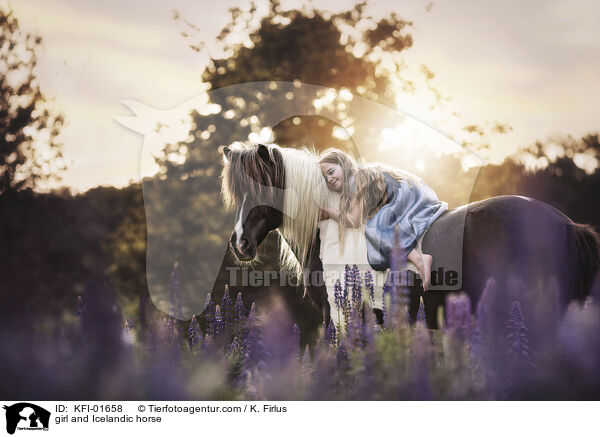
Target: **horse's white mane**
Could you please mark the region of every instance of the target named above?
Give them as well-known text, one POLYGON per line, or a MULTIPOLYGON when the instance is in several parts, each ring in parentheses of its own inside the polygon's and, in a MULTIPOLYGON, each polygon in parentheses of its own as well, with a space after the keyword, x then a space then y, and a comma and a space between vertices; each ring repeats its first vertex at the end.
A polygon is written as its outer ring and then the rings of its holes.
MULTIPOLYGON (((320 208, 326 206, 328 190, 320 169, 316 152, 305 149, 282 148, 272 145, 268 147, 277 147, 282 156, 285 169, 285 185, 283 226, 282 224, 280 232, 287 241, 297 246, 297 257, 301 265, 305 265, 311 245, 315 239, 318 226, 320 208)), ((282 265, 286 267, 297 267, 288 245, 282 242, 282 265)))

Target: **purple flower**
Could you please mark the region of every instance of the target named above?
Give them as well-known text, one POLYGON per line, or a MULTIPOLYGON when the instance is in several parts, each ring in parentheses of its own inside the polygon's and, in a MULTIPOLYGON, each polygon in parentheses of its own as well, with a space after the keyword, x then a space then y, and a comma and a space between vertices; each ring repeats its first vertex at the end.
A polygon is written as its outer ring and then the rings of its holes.
POLYGON ((223 331, 228 331, 233 327, 234 317, 234 305, 229 293, 229 286, 225 285, 224 293, 221 308, 220 306, 221 311, 223 327, 223 331))
POLYGON ((471 322, 472 315, 471 312, 471 305, 469 297, 463 292, 456 294, 451 294, 446 297, 446 327, 450 335, 457 340, 462 342, 466 341, 470 338, 471 322))
POLYGON ((390 309, 392 294, 393 286, 391 280, 391 275, 388 271, 388 274, 386 280, 383 286, 382 300, 383 300, 382 306, 382 310, 384 322, 384 327, 389 328, 391 327, 390 313, 390 309))
POLYGON ((371 301, 371 305, 374 306, 375 305, 374 298, 374 282, 372 273, 369 269, 365 272, 364 279, 365 287, 369 294, 370 299, 371 301))
POLYGON ((191 320, 190 325, 188 329, 188 343, 191 349, 192 348, 200 341, 200 329, 199 325, 197 321, 196 315, 194 315, 191 320))
POLYGON ((514 301, 509 312, 509 317, 507 325, 508 334, 507 337, 509 345, 509 354, 515 363, 524 363, 530 365, 532 364, 530 355, 529 354, 529 346, 527 336, 527 328, 524 323, 525 318, 522 313, 520 303, 519 301, 514 301))
POLYGON ((183 311, 182 308, 181 281, 179 270, 178 262, 175 262, 172 270, 170 279, 169 296, 170 308, 169 315, 181 320, 183 311))
POLYGON ((353 265, 352 270, 353 281, 352 288, 352 304, 353 308, 358 308, 362 301, 362 280, 360 272, 357 265, 353 265))
POLYGON ((420 299, 418 311, 416 316, 416 320, 417 322, 419 321, 426 322, 426 318, 424 308, 424 304, 423 299, 421 296, 420 299))
POLYGON ((348 303, 349 294, 351 291, 353 287, 354 283, 354 272, 350 267, 350 266, 346 264, 345 267, 344 283, 344 287, 343 292, 344 302, 348 303))
POLYGON ((334 322, 330 321, 326 331, 327 333, 327 343, 330 345, 335 346, 337 343, 337 333, 334 322))
POLYGON ((237 296, 234 307, 234 319, 239 321, 245 318, 245 307, 243 301, 241 292, 237 294, 237 296))
POLYGON ((86 310, 81 296, 79 296, 77 297, 76 308, 76 316, 80 318, 85 316, 86 310))
POLYGON ((217 340, 219 340, 224 331, 224 324, 222 315, 221 310, 219 305, 217 305, 215 309, 215 335, 214 335, 217 340))
POLYGON ((206 305, 204 312, 206 323, 206 334, 208 338, 214 338, 217 331, 216 321, 215 314, 215 304, 210 298, 210 293, 208 296, 209 299, 206 305))
POLYGON ((334 300, 335 304, 338 309, 339 310, 343 310, 344 306, 345 306, 344 302, 344 298, 340 281, 337 279, 334 285, 334 300))
POLYGON ((297 324, 294 323, 292 327, 292 339, 293 337, 295 344, 296 354, 299 358, 300 354, 300 339, 301 335, 300 330, 297 324))
POLYGON ((205 301, 204 309, 208 308, 208 307, 211 303, 212 302, 211 293, 207 293, 207 295, 205 301))

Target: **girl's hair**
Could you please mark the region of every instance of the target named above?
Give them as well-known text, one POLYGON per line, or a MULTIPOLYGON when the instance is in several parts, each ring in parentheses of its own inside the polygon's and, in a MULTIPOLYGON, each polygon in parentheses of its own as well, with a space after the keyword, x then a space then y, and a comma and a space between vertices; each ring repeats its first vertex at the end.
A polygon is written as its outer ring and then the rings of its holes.
POLYGON ((359 225, 363 225, 379 211, 388 201, 387 185, 385 179, 386 174, 403 183, 408 183, 410 187, 420 182, 417 177, 409 173, 381 164, 369 164, 359 168, 352 156, 338 149, 329 148, 320 156, 319 163, 337 164, 341 167, 343 175, 342 188, 339 209, 339 231, 340 253, 343 252, 343 245, 345 228, 350 226, 350 222, 347 214, 352 203, 357 202, 359 210, 359 225), (348 183, 353 175, 354 179, 352 184, 348 183))

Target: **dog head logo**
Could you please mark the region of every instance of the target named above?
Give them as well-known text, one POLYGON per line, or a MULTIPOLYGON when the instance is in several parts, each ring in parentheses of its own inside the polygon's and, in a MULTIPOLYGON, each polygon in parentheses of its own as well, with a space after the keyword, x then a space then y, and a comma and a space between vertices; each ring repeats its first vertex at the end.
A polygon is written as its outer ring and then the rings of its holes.
POLYGON ((34 404, 28 403, 18 403, 11 406, 2 406, 6 411, 6 429, 9 434, 14 434, 17 429, 22 430, 47 430, 49 425, 50 412, 34 404))
MULTIPOLYGON (((244 214, 235 217, 222 206, 219 188, 224 146, 235 146, 237 142, 252 144, 270 144, 278 126, 295 126, 304 117, 319 117, 319 121, 330 123, 333 136, 346 142, 358 162, 382 162, 389 166, 413 172, 424 179, 440 198, 456 205, 468 203, 481 160, 463 146, 434 128, 436 118, 420 120, 407 114, 411 107, 395 109, 349 92, 307 84, 287 82, 253 82, 233 85, 208 91, 169 110, 156 109, 136 101, 123 102, 135 115, 114 117, 119 123, 144 135, 140 166, 141 176, 152 176, 141 180, 147 225, 146 264, 147 284, 153 303, 162 311, 181 320, 187 320, 204 309, 207 294, 213 290, 219 275, 227 276, 226 256, 228 252, 228 243, 234 223, 244 224, 244 214), (175 262, 183 279, 173 282, 175 262), (447 184, 448 175, 452 176, 454 184, 447 184), (201 244, 198 236, 208 235, 201 244), (162 164, 158 166, 156 157, 162 157, 162 164)), ((262 193, 258 183, 246 178, 254 186, 245 187, 246 191, 262 193)), ((286 196, 307 194, 287 189, 286 196)), ((239 212, 249 212, 251 207, 246 204, 239 212)), ((267 198, 253 199, 265 206, 267 198)), ((297 165, 294 170, 298 175, 302 167, 297 165)), ((282 211, 291 218, 290 211, 282 211)))

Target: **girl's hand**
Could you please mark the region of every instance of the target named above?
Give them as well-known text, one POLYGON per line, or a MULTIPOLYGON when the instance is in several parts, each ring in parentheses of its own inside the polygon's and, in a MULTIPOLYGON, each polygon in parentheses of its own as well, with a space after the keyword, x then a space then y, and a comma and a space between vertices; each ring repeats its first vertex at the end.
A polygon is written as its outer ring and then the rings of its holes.
POLYGON ((320 209, 319 217, 319 221, 329 219, 330 217, 328 211, 324 209, 320 209))

